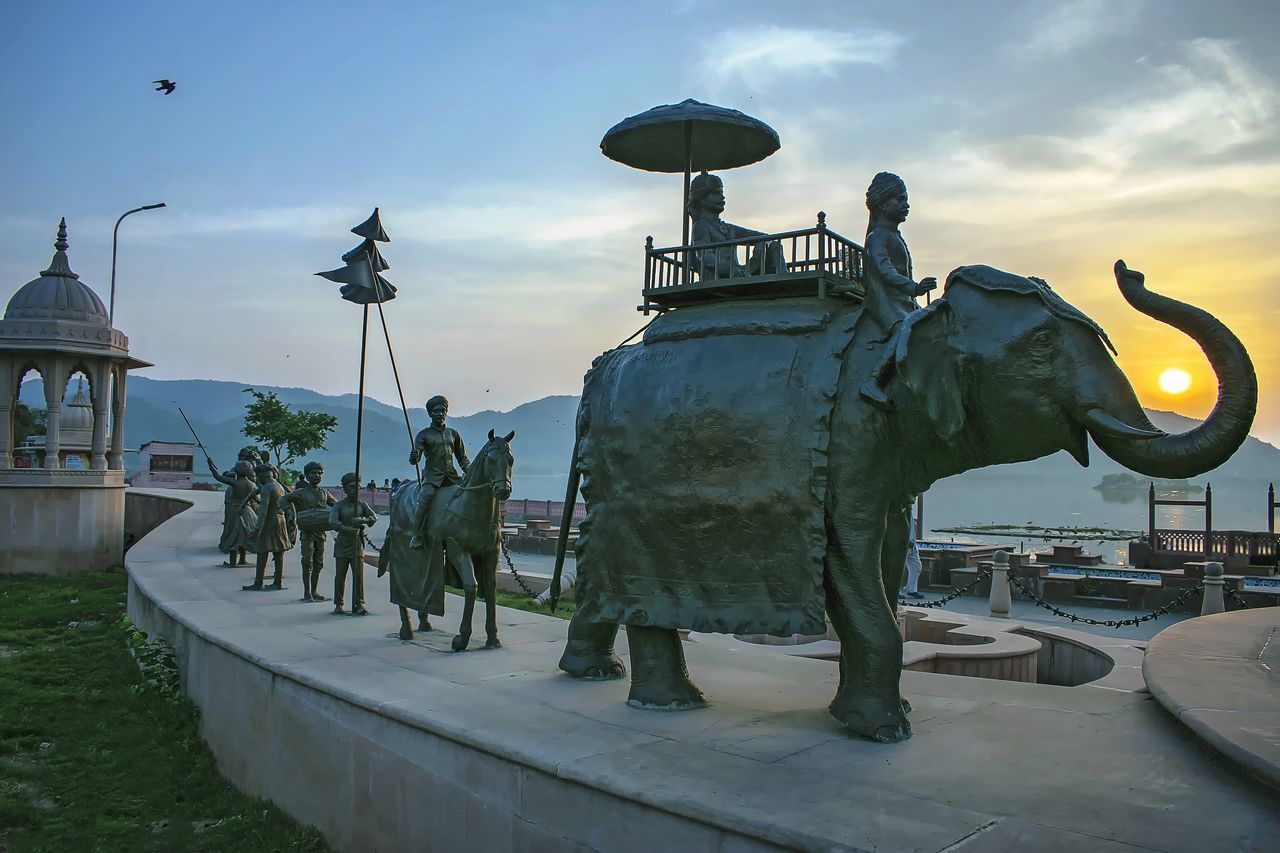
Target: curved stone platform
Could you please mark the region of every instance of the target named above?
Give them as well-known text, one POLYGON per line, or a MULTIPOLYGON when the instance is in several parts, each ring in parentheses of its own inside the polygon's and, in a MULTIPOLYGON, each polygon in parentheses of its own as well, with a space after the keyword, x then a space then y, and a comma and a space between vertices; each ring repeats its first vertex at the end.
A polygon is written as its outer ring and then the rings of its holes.
POLYGON ((1166 629, 1150 641, 1142 669, 1154 696, 1168 711, 1213 747, 1275 788, 1280 790, 1280 608, 1271 607, 1223 613, 1186 621, 1166 629))
POLYGON ((459 602, 450 596, 446 628, 408 644, 394 638, 397 622, 383 585, 368 572, 372 617, 330 617, 327 604, 301 604, 296 554, 289 554, 286 593, 241 593, 244 570, 217 568, 221 495, 185 493, 195 506, 165 523, 129 551, 129 611, 144 627, 174 644, 187 693, 201 709, 201 728, 222 769, 239 788, 274 801, 344 850, 603 850, 607 851, 922 850, 1184 851, 1280 849, 1278 800, 1206 749, 1144 694, 1103 688, 1068 688, 906 671, 902 684, 913 705, 914 739, 888 746, 847 736, 824 711, 839 678, 835 663, 774 656, 693 641, 686 645, 691 673, 713 704, 706 710, 670 714, 629 708, 626 682, 574 682, 555 670, 566 622, 500 608, 501 650, 447 653, 459 602))

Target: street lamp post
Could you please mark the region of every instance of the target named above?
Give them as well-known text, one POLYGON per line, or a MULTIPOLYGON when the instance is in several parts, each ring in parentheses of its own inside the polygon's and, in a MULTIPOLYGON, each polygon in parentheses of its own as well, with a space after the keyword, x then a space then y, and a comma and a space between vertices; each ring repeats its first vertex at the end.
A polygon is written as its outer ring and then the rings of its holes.
POLYGON ((118 241, 118 230, 123 219, 132 214, 143 211, 166 207, 165 202, 148 205, 127 211, 118 218, 113 231, 113 242, 109 315, 109 323, 114 327, 114 311, 116 268, 116 264, 118 241))

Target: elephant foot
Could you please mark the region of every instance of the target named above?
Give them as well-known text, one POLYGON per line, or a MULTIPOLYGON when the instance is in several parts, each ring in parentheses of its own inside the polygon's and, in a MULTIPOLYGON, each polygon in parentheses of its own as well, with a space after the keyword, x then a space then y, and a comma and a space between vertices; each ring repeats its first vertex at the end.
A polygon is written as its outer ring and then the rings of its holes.
POLYGON ((495 636, 488 639, 483 649, 496 649, 501 648, 501 644, 497 637, 495 636))
POLYGON ((414 638, 414 632, 411 626, 406 623, 402 623, 398 636, 401 641, 412 641, 414 638))
POLYGON ((590 680, 614 680, 622 678, 626 673, 625 666, 619 657, 611 650, 596 653, 575 651, 571 642, 566 648, 559 662, 559 668, 572 677, 590 680))
POLYGON ((424 619, 420 619, 417 628, 417 630, 425 632, 429 632, 433 630, 432 626, 430 622, 424 619))
POLYGON ((452 651, 457 652, 463 651, 467 648, 469 641, 469 635, 457 634, 453 639, 451 645, 452 651))
POLYGON ((681 711, 707 707, 707 703, 702 692, 686 676, 673 674, 670 678, 652 679, 641 683, 633 680, 629 694, 627 704, 634 707, 653 710, 681 711))
POLYGON ((901 697, 895 694, 887 697, 841 694, 834 699, 829 707, 830 714, 855 733, 880 742, 888 743, 901 741, 911 737, 911 727, 906 715, 910 707, 901 697))

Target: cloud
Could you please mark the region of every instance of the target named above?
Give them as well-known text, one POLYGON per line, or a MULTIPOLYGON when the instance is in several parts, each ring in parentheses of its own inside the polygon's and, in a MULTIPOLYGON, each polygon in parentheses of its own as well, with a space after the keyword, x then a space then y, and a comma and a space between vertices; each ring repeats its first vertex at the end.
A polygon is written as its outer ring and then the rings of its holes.
POLYGON ((903 36, 887 31, 865 29, 842 32, 765 25, 726 31, 711 42, 701 68, 709 83, 720 86, 733 79, 739 79, 753 89, 763 89, 781 78, 805 74, 833 75, 838 67, 845 65, 887 66, 891 64, 904 40, 903 36))
POLYGON ((1026 41, 1016 47, 1015 53, 1026 58, 1038 58, 1062 56, 1099 41, 1128 31, 1138 22, 1143 4, 1142 0, 1073 0, 1055 7, 1039 18, 1033 23, 1026 41))

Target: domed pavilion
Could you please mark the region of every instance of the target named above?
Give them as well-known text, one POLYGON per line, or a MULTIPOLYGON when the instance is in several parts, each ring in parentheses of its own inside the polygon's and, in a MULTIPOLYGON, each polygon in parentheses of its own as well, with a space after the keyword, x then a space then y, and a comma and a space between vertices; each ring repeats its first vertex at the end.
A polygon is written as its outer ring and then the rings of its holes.
POLYGON ((8 303, 0 324, 0 491, 0 517, 7 526, 7 546, 0 555, 0 572, 63 574, 104 569, 122 563, 124 502, 123 453, 126 381, 128 370, 152 366, 129 355, 127 336, 113 328, 101 298, 70 268, 65 218, 58 227, 54 256, 48 268, 17 290, 8 303), (14 457, 16 445, 25 437, 13 435, 18 392, 24 376, 34 368, 43 380, 47 418, 46 435, 39 454, 14 457), (63 403, 69 378, 79 370, 87 379, 87 399, 82 393, 65 408, 63 403), (37 460, 43 467, 16 467, 25 460, 37 460), (87 465, 82 462, 87 438, 87 465))

